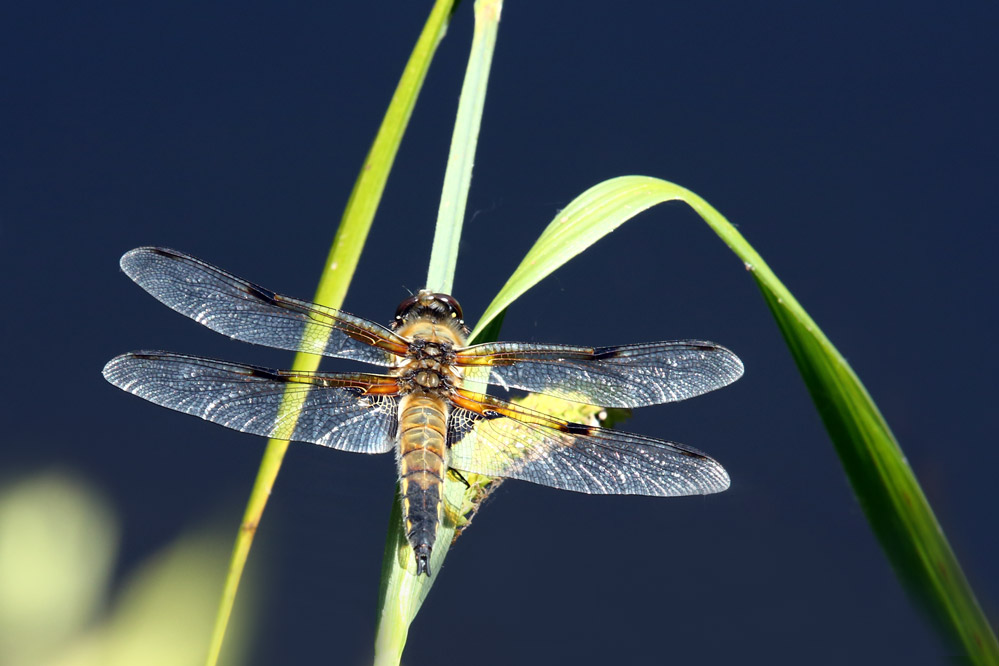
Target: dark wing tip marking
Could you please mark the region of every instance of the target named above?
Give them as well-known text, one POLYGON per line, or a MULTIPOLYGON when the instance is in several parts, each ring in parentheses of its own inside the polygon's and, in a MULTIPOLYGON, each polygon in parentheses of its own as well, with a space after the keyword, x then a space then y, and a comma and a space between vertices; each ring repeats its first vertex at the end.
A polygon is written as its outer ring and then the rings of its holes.
POLYGON ((153 246, 144 246, 130 250, 123 254, 119 262, 121 269, 131 275, 128 268, 136 261, 141 260, 144 256, 151 255, 170 258, 178 258, 186 256, 175 250, 168 248, 153 246))
POLYGON ((112 379, 113 373, 123 365, 133 360, 157 360, 165 356, 171 355, 171 352, 152 350, 140 350, 121 354, 109 360, 102 369, 102 375, 110 382, 115 383, 112 379))

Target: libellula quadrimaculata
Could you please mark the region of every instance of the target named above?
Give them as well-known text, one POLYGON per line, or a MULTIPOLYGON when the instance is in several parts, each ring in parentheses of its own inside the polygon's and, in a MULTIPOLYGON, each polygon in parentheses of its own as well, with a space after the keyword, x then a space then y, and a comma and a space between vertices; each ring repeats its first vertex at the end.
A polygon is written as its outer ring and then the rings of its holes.
POLYGON ((472 374, 486 383, 604 407, 636 407, 682 400, 725 386, 742 376, 743 366, 737 355, 708 341, 672 341, 605 347, 495 342, 466 346, 468 333, 459 304, 451 296, 422 291, 401 303, 390 327, 323 306, 277 294, 183 253, 147 246, 124 254, 120 267, 136 283, 166 305, 217 332, 245 342, 386 366, 389 374, 284 371, 161 351, 137 351, 112 358, 102 372, 113 385, 154 403, 244 432, 361 453, 397 452, 405 533, 415 553, 416 573, 430 574, 429 560, 443 513, 441 486, 448 470, 521 480, 582 493, 672 496, 715 493, 729 487, 728 475, 719 463, 695 449, 658 439, 566 421, 472 390, 467 380, 472 374))

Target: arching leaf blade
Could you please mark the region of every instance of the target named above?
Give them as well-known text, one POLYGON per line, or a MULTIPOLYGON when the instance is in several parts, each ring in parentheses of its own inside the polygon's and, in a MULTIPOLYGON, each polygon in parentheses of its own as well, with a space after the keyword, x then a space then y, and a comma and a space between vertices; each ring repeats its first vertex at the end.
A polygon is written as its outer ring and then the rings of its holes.
POLYGON ((672 200, 682 200, 688 191, 681 187, 653 178, 628 176, 611 179, 595 185, 573 200, 546 228, 486 310, 470 336, 475 340, 494 318, 524 293, 563 264, 639 213, 656 204, 672 200))
POLYGON ((974 664, 999 664, 999 645, 925 496, 884 418, 853 370, 803 308, 751 246, 723 216, 698 195, 672 183, 643 176, 624 176, 599 183, 575 199, 550 223, 481 318, 473 334, 473 338, 517 298, 563 264, 637 214, 658 203, 680 199, 692 207, 743 262, 763 292, 811 394, 862 508, 892 565, 910 593, 927 610, 944 638, 957 640, 974 664))

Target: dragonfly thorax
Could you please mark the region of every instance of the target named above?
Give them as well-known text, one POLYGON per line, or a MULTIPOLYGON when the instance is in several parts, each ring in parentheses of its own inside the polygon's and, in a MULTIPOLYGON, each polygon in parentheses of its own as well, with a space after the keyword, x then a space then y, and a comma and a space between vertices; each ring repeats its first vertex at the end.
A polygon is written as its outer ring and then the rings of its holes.
POLYGON ((413 359, 419 361, 429 360, 436 363, 449 364, 454 362, 455 357, 454 344, 447 340, 439 339, 417 338, 411 341, 408 351, 408 356, 413 359))
POLYGON ((446 393, 455 386, 455 380, 458 376, 454 368, 433 358, 433 357, 408 360, 400 369, 399 376, 400 393, 404 394, 416 391, 441 394, 446 393))
POLYGON ((400 333, 404 335, 409 334, 410 340, 406 355, 401 361, 395 374, 399 377, 399 391, 401 395, 417 392, 435 396, 444 400, 450 392, 461 385, 461 370, 455 365, 456 355, 455 348, 464 342, 461 333, 450 327, 424 317, 409 323, 400 329, 400 333))

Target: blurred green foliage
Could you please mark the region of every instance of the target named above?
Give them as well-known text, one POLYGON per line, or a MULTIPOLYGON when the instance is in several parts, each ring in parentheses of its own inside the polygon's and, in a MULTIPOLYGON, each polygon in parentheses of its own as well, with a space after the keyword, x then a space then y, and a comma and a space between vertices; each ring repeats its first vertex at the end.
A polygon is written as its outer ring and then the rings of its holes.
MULTIPOLYGON (((92 486, 77 476, 63 472, 44 472, 0 485, 0 665, 9 666, 158 666, 199 663, 204 658, 229 553, 228 532, 214 528, 196 530, 183 535, 135 567, 116 588, 112 583, 121 527, 109 502, 92 486)), ((237 617, 223 662, 232 664, 243 661, 249 604, 244 603, 237 617)), ((253 599, 251 584, 247 600, 253 599)))

